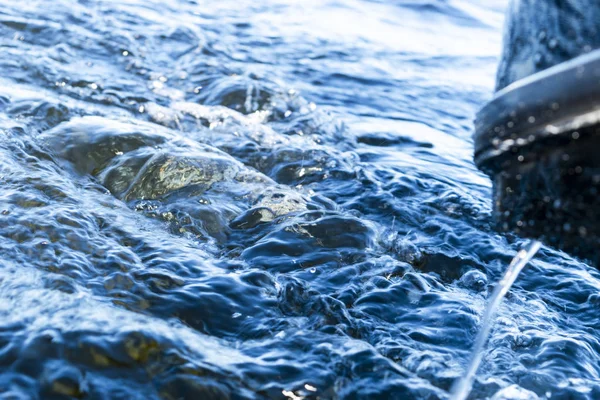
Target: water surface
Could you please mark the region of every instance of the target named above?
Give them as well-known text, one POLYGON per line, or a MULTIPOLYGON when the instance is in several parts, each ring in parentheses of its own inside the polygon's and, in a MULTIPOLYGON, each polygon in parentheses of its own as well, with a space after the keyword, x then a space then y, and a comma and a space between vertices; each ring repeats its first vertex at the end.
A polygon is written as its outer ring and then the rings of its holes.
MULTIPOLYGON (((473 114, 491 97, 500 47, 504 1, 251 1, 64 0, 0 1, 0 185, 0 391, 5 398, 233 399, 444 399, 469 360, 488 295, 523 241, 492 231, 489 182, 471 163, 473 114)), ((547 248, 525 269, 498 312, 471 397, 592 399, 600 397, 600 344, 597 337, 600 275, 591 267, 547 248)))

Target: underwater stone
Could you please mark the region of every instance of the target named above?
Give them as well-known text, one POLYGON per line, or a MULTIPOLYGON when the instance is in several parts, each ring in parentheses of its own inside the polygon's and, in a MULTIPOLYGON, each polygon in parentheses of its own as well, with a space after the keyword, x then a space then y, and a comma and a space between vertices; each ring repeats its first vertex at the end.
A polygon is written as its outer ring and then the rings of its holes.
POLYGON ((300 194, 289 190, 282 190, 281 186, 273 187, 267 188, 261 193, 256 202, 255 205, 259 207, 264 207, 269 209, 273 212, 275 216, 279 216, 295 212, 307 210, 306 202, 300 194))
POLYGON ((121 122, 99 117, 84 117, 75 119, 59 125, 40 136, 39 140, 56 155, 71 162, 79 173, 93 173, 106 166, 109 161, 118 155, 143 147, 159 145, 167 141, 169 137, 159 133, 148 125, 142 124, 121 122))
POLYGON ((244 228, 288 214, 307 210, 307 201, 302 195, 284 185, 279 185, 267 176, 245 165, 226 153, 214 147, 191 140, 175 132, 153 124, 110 120, 99 117, 85 117, 66 122, 40 136, 39 140, 57 156, 71 163, 76 172, 93 176, 116 197, 127 202, 136 202, 135 209, 151 217, 160 218, 167 222, 171 231, 178 234, 192 234, 195 238, 225 240, 229 227, 229 222, 251 207, 252 209, 232 223, 233 228, 245 224, 244 228))
POLYGON ((241 167, 233 160, 218 156, 197 154, 174 155, 166 153, 158 153, 146 162, 129 189, 124 195, 124 200, 141 199, 156 199, 170 192, 193 185, 205 189, 209 188, 214 183, 233 179, 241 167))
POLYGON ((260 224, 269 222, 273 220, 276 216, 269 208, 263 207, 253 208, 244 213, 235 219, 231 222, 230 227, 234 229, 250 229, 255 227, 260 224))
POLYGON ((85 384, 81 372, 75 367, 64 364, 61 365, 59 362, 50 362, 45 369, 42 381, 44 386, 44 392, 48 392, 47 395, 58 395, 74 397, 82 397, 85 393, 85 384))

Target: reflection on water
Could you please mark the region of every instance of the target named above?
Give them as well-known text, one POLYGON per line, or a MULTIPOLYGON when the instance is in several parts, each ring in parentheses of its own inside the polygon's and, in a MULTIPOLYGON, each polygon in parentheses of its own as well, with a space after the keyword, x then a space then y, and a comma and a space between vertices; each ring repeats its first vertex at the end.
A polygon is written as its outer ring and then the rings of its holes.
MULTIPOLYGON (((504 2, 435 1, 239 1, 42 0, 22 2, 1 1, 0 156, 0 390, 6 398, 242 399, 246 398, 443 399, 468 362, 489 290, 523 242, 494 232, 491 226, 490 183, 472 164, 472 121, 475 111, 490 98, 494 84, 504 2)), ((538 398, 597 398, 600 394, 597 304, 600 277, 594 269, 545 247, 500 306, 473 390, 472 399, 532 392, 538 398)))

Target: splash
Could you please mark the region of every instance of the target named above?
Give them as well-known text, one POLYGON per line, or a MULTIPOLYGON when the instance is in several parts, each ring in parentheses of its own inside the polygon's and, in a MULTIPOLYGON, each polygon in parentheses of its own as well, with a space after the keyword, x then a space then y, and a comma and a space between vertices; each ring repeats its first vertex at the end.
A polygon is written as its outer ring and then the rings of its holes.
POLYGON ((496 286, 486 310, 483 319, 482 327, 476 339, 468 369, 462 379, 455 384, 452 391, 452 400, 465 400, 469 394, 477 371, 483 356, 483 349, 486 343, 492 324, 492 320, 499 305, 504 297, 515 281, 517 277, 522 270, 538 251, 541 246, 541 242, 532 240, 522 249, 517 254, 511 262, 504 276, 496 286))

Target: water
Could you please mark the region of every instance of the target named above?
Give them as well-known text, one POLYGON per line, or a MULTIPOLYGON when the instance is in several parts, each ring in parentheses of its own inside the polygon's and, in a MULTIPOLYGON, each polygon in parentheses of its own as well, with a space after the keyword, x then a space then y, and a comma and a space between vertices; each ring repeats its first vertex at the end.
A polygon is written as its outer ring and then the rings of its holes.
MULTIPOLYGON (((492 95, 500 45, 505 1, 251 1, 59 0, 17 2, 0 0, 0 186, 0 392, 3 398, 175 399, 179 398, 288 399, 447 399, 453 383, 462 376, 481 322, 490 283, 497 282, 522 241, 491 229, 491 183, 472 163, 472 121, 475 113, 492 95)), ((526 392, 541 399, 594 399, 600 397, 599 275, 595 268, 544 246, 500 305, 470 398, 517 398, 526 392)))
POLYGON ((537 241, 531 241, 525 248, 519 251, 508 267, 505 274, 495 287, 485 311, 482 322, 482 327, 478 334, 474 344, 472 357, 465 374, 463 378, 458 381, 453 390, 453 400, 463 400, 467 398, 470 392, 476 372, 480 365, 483 355, 482 353, 490 331, 491 330, 493 318, 501 302, 523 269, 539 250, 542 244, 537 241))

